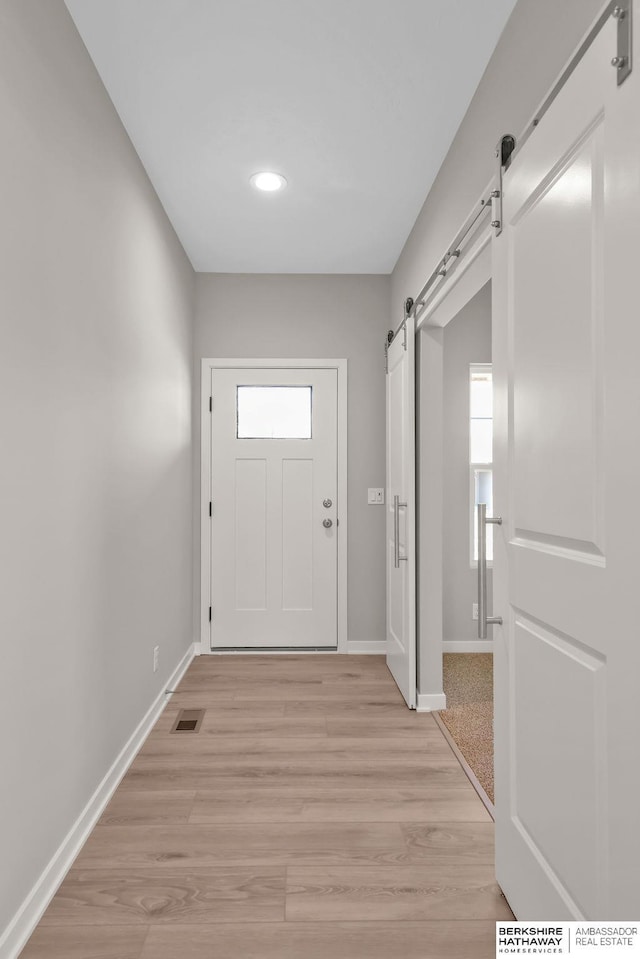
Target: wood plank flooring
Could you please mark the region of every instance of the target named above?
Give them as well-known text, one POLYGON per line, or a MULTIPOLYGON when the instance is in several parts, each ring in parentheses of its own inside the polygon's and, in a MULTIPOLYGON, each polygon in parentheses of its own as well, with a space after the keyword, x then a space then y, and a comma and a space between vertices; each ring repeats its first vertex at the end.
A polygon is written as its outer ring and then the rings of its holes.
POLYGON ((493 877, 493 824, 431 716, 408 711, 380 656, 262 656, 203 656, 193 662, 22 953, 22 959, 317 959, 493 959, 496 920, 513 916, 493 877), (207 709, 198 734, 170 734, 177 712, 181 707, 207 709))

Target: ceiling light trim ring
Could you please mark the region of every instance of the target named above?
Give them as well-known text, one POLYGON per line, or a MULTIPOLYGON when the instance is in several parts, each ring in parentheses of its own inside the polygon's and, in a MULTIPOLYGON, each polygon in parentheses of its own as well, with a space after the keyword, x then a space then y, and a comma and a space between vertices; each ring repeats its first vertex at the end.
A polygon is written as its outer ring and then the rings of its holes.
POLYGON ((287 180, 282 174, 272 171, 259 171, 250 176, 250 182, 254 188, 262 192, 277 192, 285 188, 287 184, 287 180))

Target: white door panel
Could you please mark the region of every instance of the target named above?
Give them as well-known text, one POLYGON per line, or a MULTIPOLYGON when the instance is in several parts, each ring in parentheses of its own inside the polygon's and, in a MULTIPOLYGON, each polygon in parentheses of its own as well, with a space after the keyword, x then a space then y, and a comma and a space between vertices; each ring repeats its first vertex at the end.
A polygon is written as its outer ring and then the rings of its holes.
POLYGON ((282 459, 282 610, 313 610, 313 563, 308 560, 313 557, 314 535, 314 511, 313 507, 314 465, 313 459, 282 459))
POLYGON ((211 606, 211 648, 335 648, 337 644, 337 543, 338 531, 337 458, 337 371, 333 369, 213 369, 212 374, 212 429, 211 606))
POLYGON ((387 664, 409 707, 416 707, 415 549, 415 390, 414 349, 415 337, 414 322, 411 318, 389 346, 387 385, 387 482, 386 499, 387 523, 387 664))
MULTIPOLYGON (((234 481, 235 491, 232 521, 234 544, 225 544, 225 549, 220 548, 220 560, 224 563, 224 552, 228 549, 228 556, 234 555, 235 561, 234 577, 235 591, 235 605, 237 610, 263 610, 267 608, 267 458, 236 459, 234 481)), ((221 490, 214 493, 216 505, 215 513, 216 521, 212 526, 222 531, 227 524, 226 520, 219 515, 223 495, 221 490)), ((215 541, 214 548, 222 547, 222 542, 215 541)))
POLYGON ((640 467, 637 418, 640 405, 638 308, 640 289, 637 255, 640 245, 640 78, 635 70, 620 88, 610 61, 616 50, 615 21, 604 27, 505 174, 502 233, 493 243, 493 360, 495 393, 494 512, 504 520, 494 533, 494 614, 504 618, 503 628, 494 628, 495 692, 496 865, 498 879, 519 919, 618 919, 637 916, 640 899, 640 853, 636 820, 640 778, 636 738, 640 723, 637 689, 640 662, 635 595, 640 578, 640 525, 635 486, 640 467))

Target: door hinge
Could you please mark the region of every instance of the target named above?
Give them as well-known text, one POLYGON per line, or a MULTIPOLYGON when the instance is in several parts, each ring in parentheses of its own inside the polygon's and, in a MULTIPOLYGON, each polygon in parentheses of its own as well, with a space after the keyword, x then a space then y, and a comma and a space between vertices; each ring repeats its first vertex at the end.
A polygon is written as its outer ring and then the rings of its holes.
POLYGON ((617 21, 617 46, 616 55, 612 58, 611 63, 617 70, 617 85, 620 86, 626 79, 632 71, 632 49, 631 45, 632 29, 632 0, 620 0, 613 8, 612 15, 617 21))
POLYGON ((210 396, 209 403, 209 411, 212 412, 212 396, 210 396))
POLYGON ((211 518, 212 514, 212 503, 210 500, 209 505, 209 515, 211 518))
POLYGON ((209 622, 211 622, 212 618, 212 608, 210 605, 209 610, 209 622))

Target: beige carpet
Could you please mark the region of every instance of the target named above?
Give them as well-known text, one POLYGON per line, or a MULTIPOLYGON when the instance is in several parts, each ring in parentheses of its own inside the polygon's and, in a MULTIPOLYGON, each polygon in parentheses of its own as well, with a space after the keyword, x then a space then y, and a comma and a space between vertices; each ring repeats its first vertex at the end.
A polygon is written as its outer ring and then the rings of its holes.
POLYGON ((443 654, 443 679, 448 708, 440 712, 440 716, 490 800, 494 801, 493 748, 493 654, 443 654))

